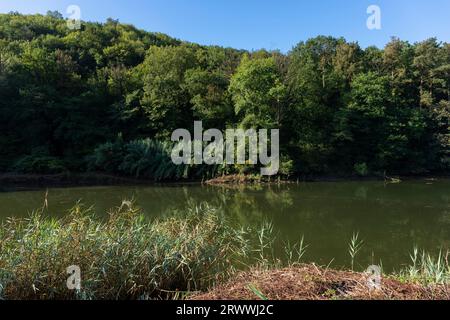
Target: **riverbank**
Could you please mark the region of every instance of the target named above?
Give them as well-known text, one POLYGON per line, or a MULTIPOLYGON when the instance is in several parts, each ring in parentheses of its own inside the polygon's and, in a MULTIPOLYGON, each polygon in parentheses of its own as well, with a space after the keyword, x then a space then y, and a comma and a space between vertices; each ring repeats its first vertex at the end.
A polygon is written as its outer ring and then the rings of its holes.
POLYGON ((389 183, 398 183, 402 181, 422 179, 432 181, 442 179, 449 179, 450 175, 446 174, 434 175, 416 175, 392 177, 386 178, 377 176, 363 177, 352 175, 338 175, 334 176, 330 175, 317 175, 303 176, 298 178, 282 179, 275 177, 270 178, 253 175, 232 175, 222 176, 208 180, 190 180, 168 181, 156 181, 149 179, 145 179, 114 175, 97 172, 79 173, 68 173, 48 175, 26 174, 0 173, 0 191, 11 189, 26 189, 56 187, 98 186, 133 185, 144 185, 167 184, 179 185, 198 184, 216 185, 273 184, 293 184, 303 182, 337 182, 360 181, 385 181, 389 183))
MULTIPOLYGON (((4 173, 0 175, 0 192, 2 188, 6 190, 11 189, 26 189, 58 187, 98 186, 135 185, 152 185, 164 183, 148 179, 137 179, 132 177, 128 177, 101 173, 91 172, 93 173, 65 173, 50 175, 20 174, 4 173)), ((178 184, 186 184, 199 183, 196 181, 182 181, 184 182, 175 181, 171 182, 167 181, 165 183, 178 184)))
POLYGON ((305 175, 293 178, 285 179, 278 177, 263 177, 256 175, 228 175, 222 176, 206 181, 207 184, 214 185, 252 184, 290 184, 302 182, 346 182, 353 181, 357 182, 372 181, 384 181, 388 183, 399 183, 403 181, 414 180, 418 180, 422 179, 431 181, 441 179, 449 179, 450 175, 441 173, 442 174, 416 175, 390 176, 366 176, 364 177, 352 174, 344 175, 305 175))
POLYGON ((282 269, 270 270, 260 270, 256 269, 248 272, 241 273, 228 282, 218 286, 206 293, 197 294, 190 297, 191 300, 450 300, 450 286, 442 284, 434 284, 426 285, 410 281, 401 281, 394 276, 382 277, 378 288, 369 285, 369 274, 327 269, 310 264, 305 264, 282 269))

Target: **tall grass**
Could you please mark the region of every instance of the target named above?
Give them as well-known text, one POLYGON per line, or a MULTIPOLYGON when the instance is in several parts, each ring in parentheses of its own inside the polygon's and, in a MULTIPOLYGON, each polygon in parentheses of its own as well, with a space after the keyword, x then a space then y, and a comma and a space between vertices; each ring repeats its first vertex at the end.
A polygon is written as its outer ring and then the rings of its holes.
POLYGON ((305 244, 305 240, 303 235, 300 241, 300 242, 292 244, 289 241, 285 244, 284 249, 287 260, 288 265, 291 265, 300 264, 302 259, 306 253, 307 249, 310 245, 305 244))
POLYGON ((425 284, 446 284, 450 283, 450 266, 448 260, 449 251, 444 255, 442 249, 435 258, 425 251, 421 252, 416 246, 410 256, 412 264, 399 273, 400 278, 425 284))
POLYGON ((232 228, 217 213, 215 209, 205 205, 188 211, 182 216, 173 217, 163 220, 147 221, 138 209, 128 202, 124 202, 120 207, 112 211, 106 221, 100 221, 94 217, 92 208, 86 208, 80 205, 75 206, 63 220, 45 218, 41 209, 26 220, 10 219, 0 230, 0 298, 7 299, 130 299, 174 297, 176 292, 205 290, 215 282, 226 278, 232 270, 231 266, 235 260, 245 259, 247 246, 243 232, 232 228), (81 291, 70 291, 66 286, 66 268, 74 264, 81 268, 81 291))
POLYGON ((359 253, 363 246, 363 241, 361 240, 359 240, 359 233, 354 233, 350 241, 348 251, 349 254, 351 259, 351 269, 354 270, 354 267, 355 259, 358 253, 359 253))
POLYGON ((191 179, 209 179, 214 177, 220 173, 224 172, 224 165, 203 165, 187 164, 177 165, 173 163, 171 156, 173 148, 176 145, 172 142, 165 142, 149 139, 145 139, 126 142, 119 137, 115 142, 108 142, 97 147, 92 155, 87 160, 89 169, 102 171, 117 174, 161 181, 191 179))

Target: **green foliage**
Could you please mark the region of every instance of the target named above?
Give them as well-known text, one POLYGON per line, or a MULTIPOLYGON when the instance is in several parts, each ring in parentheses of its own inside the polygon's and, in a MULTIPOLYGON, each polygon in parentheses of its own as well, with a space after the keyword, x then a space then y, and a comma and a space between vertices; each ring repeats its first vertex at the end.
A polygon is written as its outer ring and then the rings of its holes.
POLYGON ((13 168, 14 172, 20 173, 33 174, 53 174, 62 173, 68 170, 67 169, 63 161, 57 158, 48 155, 43 152, 36 152, 31 155, 25 156, 20 159, 14 164, 13 168))
POLYGON ((95 160, 88 163, 93 168, 122 174, 158 178, 203 177, 225 172, 253 172, 249 167, 215 168, 203 166, 176 170, 163 160, 158 169, 157 158, 166 159, 164 146, 148 145, 104 144, 121 134, 125 142, 149 138, 153 141, 168 141, 173 130, 179 128, 192 129, 193 120, 203 120, 205 127, 222 129, 238 127, 280 129, 281 155, 287 160, 282 167, 282 175, 354 173, 356 164, 366 163, 372 173, 404 174, 438 172, 447 174, 450 169, 449 148, 450 45, 431 38, 413 45, 394 37, 382 50, 371 46, 365 49, 342 38, 320 36, 298 44, 287 54, 262 50, 254 52, 188 43, 157 33, 147 32, 111 19, 103 23, 82 22, 80 30, 70 30, 58 12, 49 12, 45 15, 0 14, 0 129, 0 172, 15 170, 19 161, 27 172, 51 172, 60 170, 56 158, 72 171, 86 171, 84 160, 95 151, 95 160), (46 149, 49 159, 40 159, 32 166, 33 152, 37 148, 46 149), (53 161, 50 169, 41 168, 53 161), (125 155, 129 160, 121 167, 125 155))
POLYGON ((358 254, 361 250, 363 246, 363 241, 361 240, 359 240, 359 233, 354 233, 349 244, 348 252, 350 256, 351 260, 351 269, 354 270, 354 267, 355 259, 358 254))
POLYGON ((286 89, 282 82, 274 57, 257 59, 251 59, 245 55, 242 61, 231 81, 229 89, 235 106, 235 112, 241 119, 241 125, 245 128, 279 128, 285 112, 283 103, 286 96, 286 89))
POLYGON ((426 285, 435 284, 448 284, 450 280, 450 267, 448 263, 448 251, 445 255, 441 250, 436 258, 424 251, 420 253, 418 248, 415 247, 412 254, 410 254, 411 262, 412 264, 407 268, 399 273, 399 277, 402 279, 406 279, 410 281, 422 283, 426 285))
POLYGON ((279 174, 284 176, 288 178, 294 173, 294 161, 290 159, 290 158, 286 156, 282 156, 280 160, 280 163, 279 174))
POLYGON ((185 82, 183 86, 191 97, 190 103, 192 104, 193 115, 195 119, 202 119, 204 126, 211 128, 217 128, 224 129, 226 124, 234 122, 234 112, 228 91, 229 81, 226 74, 220 70, 216 70, 210 71, 197 68, 188 70, 186 74, 185 82))
POLYGON ((154 129, 158 131, 157 135, 168 138, 173 130, 192 126, 193 119, 189 112, 191 107, 189 96, 183 86, 186 71, 195 67, 196 63, 195 51, 191 48, 187 46, 171 47, 159 47, 153 46, 148 50, 146 58, 142 66, 143 78, 143 89, 144 93, 141 102, 143 108, 150 121, 156 125, 154 129))
POLYGON ((91 170, 100 169, 106 172, 113 172, 119 168, 122 163, 125 156, 125 147, 122 139, 118 138, 114 143, 109 142, 99 146, 94 150, 94 155, 90 156, 88 162, 88 166, 91 170))
POLYGON ((63 220, 56 220, 44 217, 43 209, 36 212, 29 219, 9 221, 0 228, 0 299, 135 299, 162 298, 174 296, 180 292, 206 290, 216 282, 227 278, 232 271, 232 264, 247 257, 246 234, 242 231, 236 230, 213 208, 206 205, 186 209, 186 213, 174 213, 171 218, 163 220, 147 221, 139 209, 125 201, 120 207, 112 210, 107 221, 102 221, 94 216, 92 209, 87 209, 80 205, 75 206, 63 220), (67 278, 66 268, 76 264, 82 271, 81 290, 71 291, 65 286, 67 278))
POLYGON ((355 164, 354 169, 357 174, 362 177, 365 177, 369 174, 369 170, 366 163, 358 163, 360 164, 355 164))
POLYGON ((146 179, 151 179, 157 181, 165 181, 187 179, 200 179, 211 178, 217 175, 223 168, 222 166, 196 165, 175 165, 172 160, 171 156, 174 144, 170 142, 164 142, 148 139, 125 142, 119 138, 113 143, 107 143, 99 146, 88 159, 88 166, 90 170, 94 170, 146 179))

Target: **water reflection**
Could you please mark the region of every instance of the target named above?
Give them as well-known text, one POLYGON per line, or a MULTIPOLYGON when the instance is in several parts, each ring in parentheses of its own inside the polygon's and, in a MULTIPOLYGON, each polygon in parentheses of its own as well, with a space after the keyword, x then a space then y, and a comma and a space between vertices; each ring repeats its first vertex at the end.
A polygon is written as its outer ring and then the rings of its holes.
MULTIPOLYGON (((364 242, 364 247, 356 261, 363 270, 370 264, 377 264, 381 261, 385 269, 400 268, 402 264, 408 263, 409 255, 414 245, 432 252, 450 248, 450 180, 442 180, 431 183, 426 181, 415 181, 386 185, 381 182, 355 182, 321 183, 245 187, 241 186, 226 187, 193 185, 189 186, 109 187, 49 189, 49 212, 55 216, 62 216, 76 201, 80 200, 87 205, 95 205, 96 211, 99 215, 120 204, 123 199, 134 199, 149 217, 163 216, 174 209, 182 211, 189 203, 207 202, 212 205, 223 208, 223 212, 234 223, 245 226, 258 226, 264 221, 272 221, 277 236, 276 251, 281 255, 284 241, 296 242, 304 235, 305 241, 310 245, 304 259, 326 265, 332 261, 334 266, 348 266, 350 261, 347 251, 349 240, 354 232, 359 232, 364 242)), ((25 216, 43 203, 45 190, 0 193, 1 219, 10 216, 25 216)))

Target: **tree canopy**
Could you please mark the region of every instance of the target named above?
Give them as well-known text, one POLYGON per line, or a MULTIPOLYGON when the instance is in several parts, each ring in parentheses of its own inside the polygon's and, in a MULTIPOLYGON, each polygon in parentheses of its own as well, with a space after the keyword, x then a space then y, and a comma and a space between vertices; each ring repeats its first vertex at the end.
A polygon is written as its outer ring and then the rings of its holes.
POLYGON ((202 120, 207 127, 222 129, 230 127, 281 129, 281 156, 295 174, 376 173, 421 174, 431 172, 448 172, 450 165, 450 45, 433 38, 414 44, 394 38, 382 49, 371 47, 365 49, 344 39, 321 36, 298 43, 288 54, 263 50, 253 52, 184 42, 159 33, 147 32, 111 19, 104 23, 82 22, 80 30, 70 30, 59 12, 50 12, 46 15, 0 14, 0 171, 11 171, 44 173, 64 170, 85 171, 89 166, 89 159, 100 146, 121 140, 129 142, 150 138, 163 142, 168 140, 172 131, 178 128, 191 128, 194 120, 202 120))

